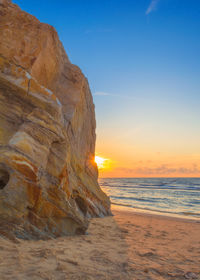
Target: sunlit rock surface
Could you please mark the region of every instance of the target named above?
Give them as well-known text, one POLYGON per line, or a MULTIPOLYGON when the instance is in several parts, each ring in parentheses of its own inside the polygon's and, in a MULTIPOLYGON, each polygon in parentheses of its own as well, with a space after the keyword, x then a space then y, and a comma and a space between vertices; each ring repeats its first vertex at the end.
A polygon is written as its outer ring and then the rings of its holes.
POLYGON ((101 216, 110 214, 110 203, 108 198, 101 190, 97 182, 98 171, 94 161, 95 139, 95 117, 93 101, 87 80, 77 66, 71 64, 60 41, 56 32, 52 26, 41 23, 34 17, 24 12, 16 5, 7 0, 0 0, 0 150, 0 234, 12 238, 18 237, 27 239, 55 237, 63 235, 84 233, 88 226, 88 218, 95 216, 101 216))

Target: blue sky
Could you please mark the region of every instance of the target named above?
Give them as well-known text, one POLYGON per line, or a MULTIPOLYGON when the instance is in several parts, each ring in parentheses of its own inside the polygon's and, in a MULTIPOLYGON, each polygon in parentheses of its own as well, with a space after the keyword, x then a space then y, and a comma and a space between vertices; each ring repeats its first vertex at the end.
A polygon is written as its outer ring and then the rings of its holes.
POLYGON ((153 158, 152 168, 158 168, 159 164, 178 165, 184 167, 187 160, 192 165, 199 165, 200 157, 200 64, 200 1, 196 0, 101 0, 28 0, 14 0, 21 8, 34 15, 41 21, 53 25, 56 29, 72 63, 77 64, 88 78, 93 95, 96 108, 97 126, 97 152, 105 157, 114 158, 115 162, 129 162, 133 170, 138 163, 132 159, 135 157, 143 162, 143 167, 153 158), (122 148, 123 144, 130 148, 130 158, 117 154, 120 146, 122 155, 128 151, 122 148), (151 151, 148 158, 144 155, 144 151, 151 151), (182 166, 181 161, 184 157, 184 162, 182 166), (161 161, 160 154, 164 154, 161 161))

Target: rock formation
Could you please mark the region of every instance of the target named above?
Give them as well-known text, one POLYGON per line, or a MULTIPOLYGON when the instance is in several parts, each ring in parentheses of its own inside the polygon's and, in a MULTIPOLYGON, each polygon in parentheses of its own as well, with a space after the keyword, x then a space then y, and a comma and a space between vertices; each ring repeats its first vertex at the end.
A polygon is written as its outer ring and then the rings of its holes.
POLYGON ((7 0, 0 0, 0 151, 0 235, 29 239, 34 238, 46 238, 72 234, 84 233, 88 225, 88 218, 96 216, 102 216, 110 214, 110 201, 100 188, 97 182, 98 173, 96 164, 94 162, 95 140, 95 115, 93 102, 88 83, 81 70, 70 62, 54 28, 50 25, 41 23, 34 17, 21 10, 18 6, 7 0))

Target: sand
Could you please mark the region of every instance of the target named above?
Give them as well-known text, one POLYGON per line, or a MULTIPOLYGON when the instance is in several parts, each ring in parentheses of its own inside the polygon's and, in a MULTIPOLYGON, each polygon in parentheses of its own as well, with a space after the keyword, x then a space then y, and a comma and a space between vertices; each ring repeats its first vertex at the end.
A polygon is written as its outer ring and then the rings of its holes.
POLYGON ((76 279, 74 280, 99 279, 114 279, 136 279, 140 280, 161 279, 200 279, 200 221, 195 221, 154 215, 123 210, 117 208, 113 208, 114 217, 92 219, 88 231, 88 235, 82 236, 65 237, 44 241, 28 241, 20 240, 16 243, 0 238, 0 280, 8 279, 17 280, 36 280, 40 279, 53 280, 76 279))

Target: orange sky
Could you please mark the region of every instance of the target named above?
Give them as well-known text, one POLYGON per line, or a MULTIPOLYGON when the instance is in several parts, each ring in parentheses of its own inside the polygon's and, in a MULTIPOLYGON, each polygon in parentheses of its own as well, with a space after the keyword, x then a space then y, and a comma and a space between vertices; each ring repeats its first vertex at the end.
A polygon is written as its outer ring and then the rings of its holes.
MULTIPOLYGON (((192 157, 188 156, 176 158, 168 156, 162 156, 162 154, 152 155, 152 158, 149 152, 149 160, 147 156, 142 157, 141 154, 138 158, 135 154, 135 157, 132 161, 128 156, 118 155, 112 155, 112 158, 104 157, 106 159, 99 169, 99 177, 199 177, 200 172, 199 171, 199 165, 194 163, 198 157, 200 160, 200 154, 192 157)), ((103 153, 98 153, 96 154, 103 157, 104 155, 103 153)))
POLYGON ((97 132, 96 155, 107 159, 105 168, 100 168, 99 173, 99 177, 200 177, 200 131, 199 126, 200 112, 197 100, 194 97, 183 102, 181 98, 176 98, 176 103, 171 96, 166 96, 168 99, 161 101, 160 91, 157 91, 157 97, 145 100, 133 99, 129 99, 112 95, 98 95, 94 97, 96 108, 97 132))
POLYGON ((138 142, 134 137, 130 137, 131 141, 124 143, 124 133, 121 140, 114 136, 109 138, 102 134, 99 138, 97 141, 96 155, 106 159, 104 162, 103 167, 99 168, 99 177, 200 177, 200 154, 196 153, 197 146, 195 145, 188 147, 187 143, 188 139, 182 140, 182 144, 177 144, 174 138, 170 146, 170 140, 163 141, 158 139, 155 143, 150 140, 146 141, 145 139, 138 142))

